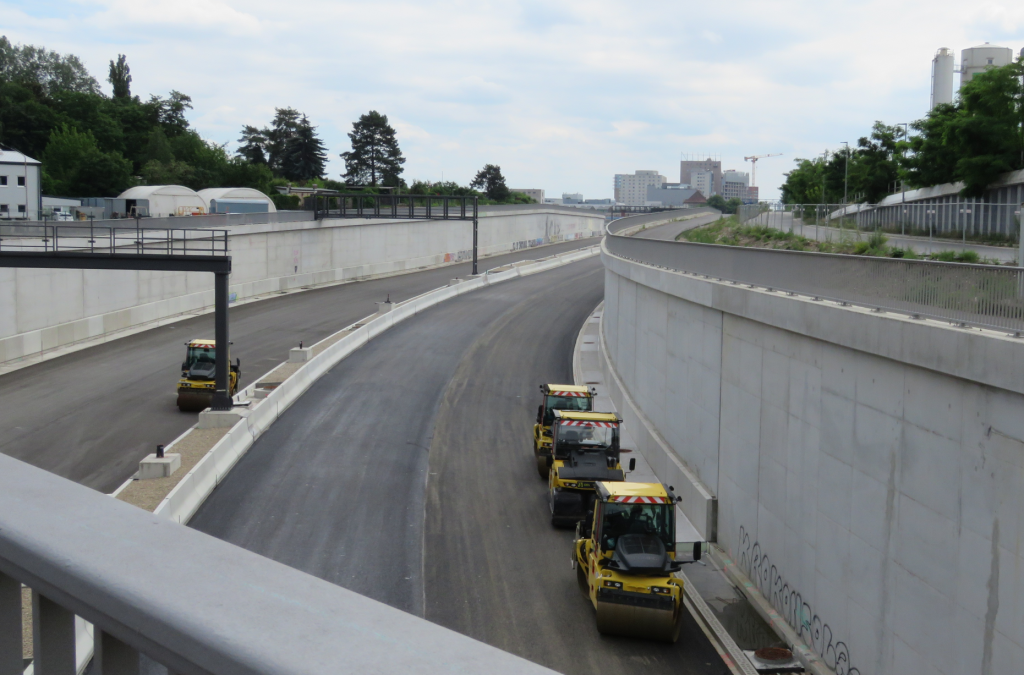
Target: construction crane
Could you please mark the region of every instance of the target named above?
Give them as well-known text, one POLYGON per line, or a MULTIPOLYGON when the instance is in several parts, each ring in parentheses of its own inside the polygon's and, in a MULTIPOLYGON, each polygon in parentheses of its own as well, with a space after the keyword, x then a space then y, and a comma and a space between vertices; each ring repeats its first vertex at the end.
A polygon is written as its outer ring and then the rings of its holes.
POLYGON ((773 153, 775 154, 770 154, 755 156, 749 156, 744 158, 744 161, 749 161, 752 163, 751 182, 751 187, 756 186, 756 163, 759 159, 779 156, 783 153, 773 153))

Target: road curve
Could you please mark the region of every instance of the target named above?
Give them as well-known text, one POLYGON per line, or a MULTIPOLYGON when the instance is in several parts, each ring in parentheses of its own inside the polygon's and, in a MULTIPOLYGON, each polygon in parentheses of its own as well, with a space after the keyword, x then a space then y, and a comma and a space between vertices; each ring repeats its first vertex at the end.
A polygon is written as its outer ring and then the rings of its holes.
POLYGON ((565 673, 725 673, 727 669, 689 615, 677 645, 600 637, 591 608, 579 592, 568 562, 572 532, 550 528, 544 486, 533 469, 529 435, 541 381, 571 381, 571 352, 579 328, 603 295, 603 267, 593 259, 461 296, 418 315, 366 345, 325 375, 262 436, 191 520, 190 526, 565 673))
MULTIPOLYGON (((175 387, 187 339, 213 335, 213 314, 187 319, 73 353, 0 376, 0 452, 102 491, 111 492, 137 469, 139 460, 161 443, 167 444, 196 422, 196 414, 179 413, 175 405, 175 387)), ((311 344, 374 312, 376 302, 389 297, 398 302, 446 284, 450 278, 469 275, 471 267, 468 263, 402 275, 311 290, 232 307, 230 331, 234 355, 242 359, 243 387, 287 359, 288 349, 302 341, 311 344)), ((594 239, 584 239, 482 259, 481 270, 520 260, 536 258, 597 243, 594 239)))
POLYGON ((640 231, 633 235, 635 238, 665 240, 674 241, 681 232, 712 223, 722 217, 718 211, 684 221, 677 221, 654 227, 640 231))

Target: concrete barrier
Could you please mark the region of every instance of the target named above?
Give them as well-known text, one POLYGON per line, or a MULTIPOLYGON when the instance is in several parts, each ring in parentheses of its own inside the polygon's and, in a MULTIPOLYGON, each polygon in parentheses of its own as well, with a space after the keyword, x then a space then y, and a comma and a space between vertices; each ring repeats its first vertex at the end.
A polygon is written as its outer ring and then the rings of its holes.
POLYGON ((611 256, 605 250, 606 290, 602 335, 608 363, 639 424, 646 425, 651 447, 665 448, 718 500, 717 541, 738 574, 745 575, 744 593, 763 598, 813 652, 815 672, 875 674, 1017 672, 1024 659, 1024 403, 1024 342, 1006 335, 724 283, 611 256))
MULTIPOLYGON (((592 247, 493 274, 486 274, 453 286, 443 287, 396 305, 389 313, 375 315, 312 358, 264 398, 253 402, 246 415, 230 428, 228 432, 187 474, 153 512, 184 524, 190 519, 209 495, 253 444, 311 385, 343 359, 375 337, 416 314, 445 301, 490 285, 537 273, 596 255, 599 249, 592 247)), ((250 395, 255 385, 246 390, 250 395)))
MULTIPOLYGON (((354 220, 329 219, 233 225, 228 228, 233 267, 230 289, 235 302, 301 288, 384 276, 466 261, 472 256, 472 227, 465 221, 354 220)), ((166 272, 20 269, 0 269, 0 364, 32 358, 88 340, 119 334, 186 314, 213 311, 213 280, 210 274, 166 272)), ((604 216, 579 210, 538 207, 483 212, 479 220, 479 255, 486 256, 603 234, 604 216)))

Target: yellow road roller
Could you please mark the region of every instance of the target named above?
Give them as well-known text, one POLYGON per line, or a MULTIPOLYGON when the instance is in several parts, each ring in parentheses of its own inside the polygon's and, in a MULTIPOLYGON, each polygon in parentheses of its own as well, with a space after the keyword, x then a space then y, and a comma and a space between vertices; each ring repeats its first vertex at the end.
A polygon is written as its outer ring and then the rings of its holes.
POLYGON ((624 481, 625 477, 620 461, 620 431, 621 419, 615 413, 554 410, 552 428, 552 461, 549 471, 549 502, 552 526, 573 526, 583 518, 592 505, 595 493, 595 486, 598 481, 624 481))
MULTIPOLYGON (((212 405, 215 388, 216 366, 216 341, 211 339, 194 339, 186 344, 187 349, 185 361, 181 364, 181 377, 178 382, 177 395, 177 407, 183 412, 201 412, 212 405)), ((231 365, 229 356, 229 396, 233 396, 237 392, 240 375, 240 360, 231 365)))
POLYGON ((541 478, 547 479, 551 462, 551 427, 554 410, 585 411, 593 411, 593 398, 596 393, 595 389, 577 385, 545 384, 540 386, 542 401, 538 409, 536 421, 533 430, 533 441, 535 458, 538 472, 541 478))
MULTIPOLYGON (((677 559, 675 536, 675 497, 671 488, 657 483, 608 482, 597 482, 593 514, 578 524, 572 560, 580 588, 596 609, 597 627, 600 633, 675 642, 679 635, 683 606, 683 580, 674 575, 684 562, 677 559)), ((694 544, 693 561, 700 558, 701 544, 694 544)))

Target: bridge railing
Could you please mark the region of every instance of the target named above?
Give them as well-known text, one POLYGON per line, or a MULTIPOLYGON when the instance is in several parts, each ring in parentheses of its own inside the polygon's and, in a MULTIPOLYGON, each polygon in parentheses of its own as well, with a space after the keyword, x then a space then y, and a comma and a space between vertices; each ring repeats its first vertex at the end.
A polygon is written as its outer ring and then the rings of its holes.
POLYGON ((182 675, 246 673, 273 675, 320 675, 339 672, 450 673, 547 673, 551 671, 449 630, 0 454, 0 675, 21 675, 23 669, 22 584, 31 589, 33 610, 32 638, 34 675, 76 675, 89 660, 80 644, 76 654, 76 615, 93 624, 94 664, 103 675, 139 675, 140 653, 182 675))
POLYGON ((0 252, 67 253, 134 254, 227 256, 228 252, 228 230, 161 228, 148 226, 146 221, 106 221, 106 225, 85 221, 71 222, 30 223, 24 222, 0 223, 0 252))
POLYGON ((1019 337, 1024 331, 1024 268, 925 261, 752 248, 685 242, 659 241, 611 235, 604 240, 608 252, 620 257, 664 268, 726 281, 880 310, 902 313, 917 318, 929 318, 964 326, 974 326, 1007 332, 1019 337))

